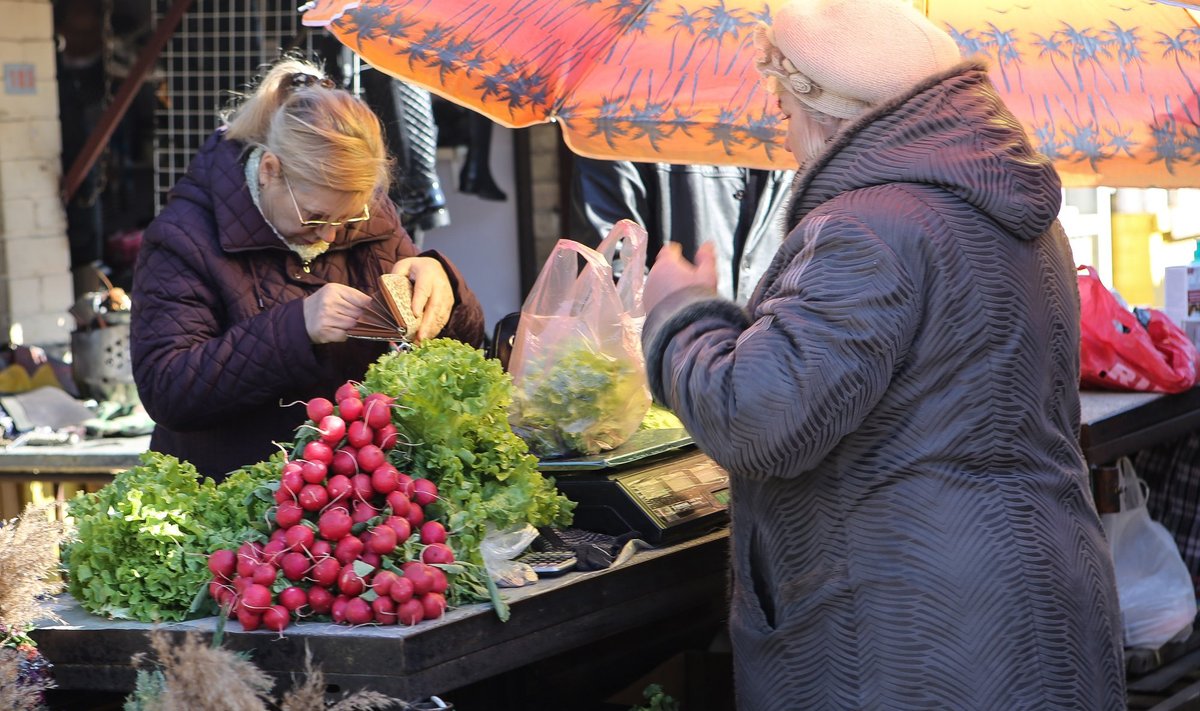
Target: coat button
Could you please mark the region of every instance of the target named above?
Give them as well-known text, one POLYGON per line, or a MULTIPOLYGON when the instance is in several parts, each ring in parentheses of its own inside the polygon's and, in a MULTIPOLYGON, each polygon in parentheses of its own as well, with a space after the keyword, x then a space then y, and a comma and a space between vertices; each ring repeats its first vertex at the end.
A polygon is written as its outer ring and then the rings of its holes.
POLYGON ((745 196, 745 190, 737 190, 732 196, 737 200, 743 200, 745 196))

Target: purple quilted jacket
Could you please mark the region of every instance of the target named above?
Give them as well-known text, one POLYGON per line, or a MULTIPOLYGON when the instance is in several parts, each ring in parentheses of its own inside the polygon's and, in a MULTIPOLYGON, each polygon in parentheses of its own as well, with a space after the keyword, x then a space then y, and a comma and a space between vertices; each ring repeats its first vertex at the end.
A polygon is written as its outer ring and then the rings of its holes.
MULTIPOLYGON (((172 190, 165 208, 145 231, 133 286, 132 361, 139 395, 156 424, 150 448, 192 462, 202 474, 219 479, 235 468, 266 459, 276 448, 273 442, 289 442, 305 417, 302 401, 317 396, 329 397, 348 379, 362 379, 368 365, 384 352, 384 344, 354 340, 337 344, 312 345, 303 322, 302 299, 329 282, 345 283, 370 294, 378 291, 378 278, 400 259, 417 255, 417 249, 401 226, 394 206, 383 196, 371 204, 371 220, 341 228, 330 250, 307 265, 281 242, 253 203, 244 178, 244 144, 227 140, 219 130, 202 147, 184 176, 172 190)), ((484 335, 482 308, 454 266, 435 252, 424 252, 444 264, 457 298, 449 323, 440 335, 480 346, 484 335)))

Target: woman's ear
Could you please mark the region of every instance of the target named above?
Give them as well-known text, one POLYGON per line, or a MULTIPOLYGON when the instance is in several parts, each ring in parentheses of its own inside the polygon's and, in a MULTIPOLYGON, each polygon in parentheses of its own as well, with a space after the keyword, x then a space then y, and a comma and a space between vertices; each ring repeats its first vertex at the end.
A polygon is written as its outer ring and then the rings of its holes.
POLYGON ((264 151, 259 167, 259 173, 258 177, 260 184, 265 184, 268 178, 273 180, 280 178, 282 169, 281 164, 277 156, 273 153, 269 151, 264 151))

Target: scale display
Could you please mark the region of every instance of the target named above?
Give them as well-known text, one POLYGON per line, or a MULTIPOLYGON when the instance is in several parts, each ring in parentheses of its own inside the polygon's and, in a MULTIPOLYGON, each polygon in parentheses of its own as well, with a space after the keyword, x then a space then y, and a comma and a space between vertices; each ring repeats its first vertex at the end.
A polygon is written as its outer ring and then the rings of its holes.
POLYGON ((573 526, 619 536, 633 530, 644 540, 655 544, 670 543, 701 535, 727 522, 729 498, 728 474, 703 453, 694 450, 681 454, 671 454, 652 463, 607 470, 574 471, 559 469, 552 472, 558 489, 577 504, 573 526))

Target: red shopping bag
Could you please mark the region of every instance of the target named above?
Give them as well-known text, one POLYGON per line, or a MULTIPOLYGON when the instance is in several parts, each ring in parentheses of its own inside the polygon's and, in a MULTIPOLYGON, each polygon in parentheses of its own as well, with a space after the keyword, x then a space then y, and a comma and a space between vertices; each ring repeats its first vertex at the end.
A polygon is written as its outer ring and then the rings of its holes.
POLYGON ((1125 309, 1101 281, 1093 267, 1080 265, 1078 279, 1081 308, 1081 385, 1117 390, 1177 393, 1193 387, 1197 381, 1198 352, 1188 336, 1162 312, 1154 309, 1140 310, 1145 322, 1129 310, 1125 309))

